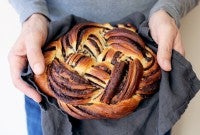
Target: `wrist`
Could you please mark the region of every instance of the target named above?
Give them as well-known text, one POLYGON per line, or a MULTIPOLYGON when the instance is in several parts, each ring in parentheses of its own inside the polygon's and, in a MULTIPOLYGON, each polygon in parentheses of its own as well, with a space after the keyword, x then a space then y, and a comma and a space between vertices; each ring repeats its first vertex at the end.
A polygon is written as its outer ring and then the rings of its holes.
POLYGON ((32 14, 22 25, 22 29, 21 34, 25 37, 32 36, 30 37, 37 38, 40 42, 41 44, 42 42, 41 46, 43 46, 46 40, 48 33, 49 20, 43 15, 38 13, 34 13, 36 14, 32 14))
POLYGON ((151 10, 149 16, 149 20, 152 16, 152 15, 156 13, 161 11, 166 13, 168 15, 174 20, 177 27, 180 27, 180 18, 181 18, 179 13, 176 8, 175 5, 167 3, 170 1, 167 2, 166 0, 166 4, 164 1, 164 3, 160 2, 154 6, 151 10))
POLYGON ((149 21, 149 26, 151 27, 153 25, 158 26, 163 24, 170 23, 176 25, 176 23, 173 17, 164 10, 159 10, 157 11, 150 16, 149 21))
POLYGON ((47 23, 48 24, 49 23, 49 19, 44 15, 39 13, 35 13, 33 14, 28 18, 27 19, 25 22, 30 21, 38 21, 39 20, 43 22, 43 23, 47 23))

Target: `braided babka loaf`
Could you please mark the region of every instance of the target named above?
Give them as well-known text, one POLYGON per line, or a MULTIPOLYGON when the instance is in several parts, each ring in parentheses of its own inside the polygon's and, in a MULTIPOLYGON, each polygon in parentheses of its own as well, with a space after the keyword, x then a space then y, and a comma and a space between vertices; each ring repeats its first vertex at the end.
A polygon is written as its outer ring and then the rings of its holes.
POLYGON ((161 76, 161 72, 157 62, 155 53, 149 48, 145 44, 141 37, 138 35, 135 27, 129 24, 124 25, 120 24, 116 26, 112 26, 108 23, 104 24, 86 22, 75 25, 69 32, 44 48, 44 54, 46 67, 45 72, 41 75, 34 75, 34 80, 43 93, 56 99, 60 108, 65 112, 78 119, 95 119, 118 118, 124 117, 134 111, 142 100, 157 92, 159 85, 159 81, 161 76))

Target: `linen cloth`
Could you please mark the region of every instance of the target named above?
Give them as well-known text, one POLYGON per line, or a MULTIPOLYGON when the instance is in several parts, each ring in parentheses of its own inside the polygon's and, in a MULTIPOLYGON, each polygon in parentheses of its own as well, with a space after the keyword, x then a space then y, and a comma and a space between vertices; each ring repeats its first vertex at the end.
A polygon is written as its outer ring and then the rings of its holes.
MULTIPOLYGON (((135 111, 129 115, 123 118, 118 119, 92 120, 78 120, 70 116, 63 112, 59 109, 55 99, 53 99, 44 95, 35 84, 33 80, 33 73, 29 66, 26 68, 22 74, 23 79, 37 90, 43 95, 43 100, 41 105, 42 111, 41 113, 42 117, 42 126, 44 135, 103 135, 148 135, 165 135, 173 126, 181 116, 184 112, 187 107, 189 102, 193 98, 200 88, 200 82, 192 68, 191 63, 187 60, 180 54, 173 50, 172 57, 172 71, 168 72, 162 71, 162 74, 159 91, 150 98, 141 103, 135 111)), ((156 52, 157 50, 157 45, 152 39, 149 33, 148 23, 145 17, 142 13, 136 12, 121 20, 114 22, 110 22, 111 24, 126 23, 130 23, 136 26, 138 30, 139 35, 143 37, 144 40, 149 47, 156 52)), ((57 21, 52 21, 49 26, 49 33, 48 38, 46 44, 52 41, 57 39, 72 28, 76 24, 80 22, 90 21, 73 15, 69 15, 57 21)))

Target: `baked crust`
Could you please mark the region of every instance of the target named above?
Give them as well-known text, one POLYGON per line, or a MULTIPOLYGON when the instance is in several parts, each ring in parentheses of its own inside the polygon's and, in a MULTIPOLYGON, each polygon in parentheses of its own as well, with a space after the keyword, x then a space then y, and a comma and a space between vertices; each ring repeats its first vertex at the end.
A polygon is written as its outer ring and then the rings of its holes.
POLYGON ((104 24, 94 23, 86 22, 88 23, 81 23, 74 26, 68 33, 61 37, 56 41, 54 41, 44 48, 44 53, 46 69, 42 75, 34 75, 34 81, 43 93, 56 99, 61 109, 72 116, 79 119, 95 119, 118 118, 124 117, 134 111, 138 106, 141 101, 157 92, 161 75, 161 71, 156 59, 156 54, 148 47, 146 45, 142 39, 137 33, 135 27, 129 24, 124 25, 120 24, 117 26, 112 26, 108 23, 104 24))

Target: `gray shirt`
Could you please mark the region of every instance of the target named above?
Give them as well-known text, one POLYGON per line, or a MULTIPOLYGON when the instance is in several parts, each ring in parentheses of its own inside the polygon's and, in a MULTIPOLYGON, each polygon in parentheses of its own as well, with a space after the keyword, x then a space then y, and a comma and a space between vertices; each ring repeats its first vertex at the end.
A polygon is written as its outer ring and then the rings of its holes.
POLYGON ((93 21, 102 22, 106 22, 115 21, 120 19, 134 12, 138 11, 144 13, 148 17, 155 12, 162 9, 168 12, 175 20, 179 26, 179 21, 181 17, 182 17, 194 7, 196 6, 199 0, 122 0, 83 0, 85 1, 77 0, 22 0, 9 0, 18 13, 20 17, 21 22, 25 21, 26 19, 34 13, 41 13, 47 17, 51 20, 55 20, 59 19, 64 16, 71 14, 93 21))

